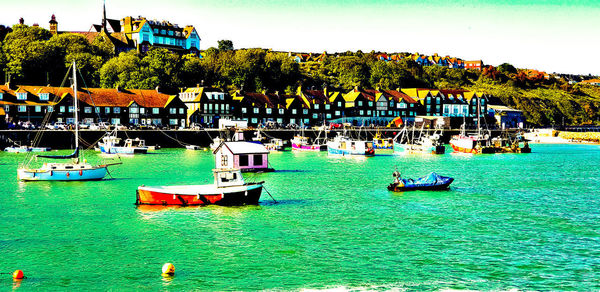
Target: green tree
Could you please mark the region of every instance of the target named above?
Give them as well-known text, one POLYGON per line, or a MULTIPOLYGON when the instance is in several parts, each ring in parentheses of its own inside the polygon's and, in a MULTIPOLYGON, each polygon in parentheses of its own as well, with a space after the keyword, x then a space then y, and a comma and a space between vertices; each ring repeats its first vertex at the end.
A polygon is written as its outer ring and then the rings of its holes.
POLYGON ((47 73, 51 70, 49 65, 54 57, 54 50, 46 45, 46 41, 52 36, 50 32, 40 27, 31 27, 24 25, 15 25, 12 32, 7 34, 2 45, 5 53, 8 73, 11 74, 12 79, 20 82, 34 84, 43 84, 46 80, 47 73))
POLYGON ((230 40, 219 40, 218 43, 218 49, 222 51, 233 50, 234 50, 233 42, 230 40))

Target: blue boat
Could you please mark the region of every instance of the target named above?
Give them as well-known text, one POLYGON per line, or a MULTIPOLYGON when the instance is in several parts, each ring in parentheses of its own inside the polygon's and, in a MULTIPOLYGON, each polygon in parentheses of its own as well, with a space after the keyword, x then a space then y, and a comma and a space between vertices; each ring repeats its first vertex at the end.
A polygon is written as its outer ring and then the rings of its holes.
POLYGON ((396 171, 393 176, 395 181, 388 186, 388 190, 398 192, 416 190, 443 190, 448 189, 450 184, 453 182, 454 178, 441 176, 433 172, 424 177, 416 179, 404 179, 400 178, 400 174, 396 171))

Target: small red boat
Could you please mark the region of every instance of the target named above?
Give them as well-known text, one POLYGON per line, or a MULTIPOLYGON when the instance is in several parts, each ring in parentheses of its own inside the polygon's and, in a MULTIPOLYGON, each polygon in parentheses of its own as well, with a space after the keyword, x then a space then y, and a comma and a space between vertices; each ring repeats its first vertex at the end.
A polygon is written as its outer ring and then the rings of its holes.
POLYGON ((206 185, 159 186, 155 187, 142 186, 138 187, 136 194, 136 205, 176 205, 187 206, 208 205, 212 204, 229 206, 252 205, 257 205, 261 195, 263 182, 253 183, 246 183, 239 169, 214 169, 213 171, 215 180, 214 184, 206 185))

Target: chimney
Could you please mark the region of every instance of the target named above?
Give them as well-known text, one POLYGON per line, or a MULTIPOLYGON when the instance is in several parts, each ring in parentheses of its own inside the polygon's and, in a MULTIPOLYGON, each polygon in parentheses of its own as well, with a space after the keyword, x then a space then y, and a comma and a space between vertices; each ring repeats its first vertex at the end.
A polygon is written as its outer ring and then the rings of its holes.
POLYGON ((19 20, 19 24, 23 25, 24 23, 24 19, 22 16, 19 20))

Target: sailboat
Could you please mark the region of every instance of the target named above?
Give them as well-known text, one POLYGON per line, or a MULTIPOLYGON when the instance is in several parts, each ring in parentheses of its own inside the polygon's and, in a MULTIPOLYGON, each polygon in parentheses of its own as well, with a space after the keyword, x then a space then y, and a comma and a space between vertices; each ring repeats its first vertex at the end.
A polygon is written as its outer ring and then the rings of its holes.
POLYGON ((33 156, 25 165, 21 165, 17 170, 18 179, 24 181, 72 181, 95 180, 99 180, 104 178, 108 172, 108 164, 98 165, 93 165, 87 162, 82 156, 79 147, 79 133, 78 108, 76 63, 73 61, 73 91, 75 134, 75 147, 74 152, 68 155, 39 155, 33 156), (70 160, 69 162, 49 163, 43 163, 42 167, 36 168, 31 167, 31 163, 38 158, 70 160))

